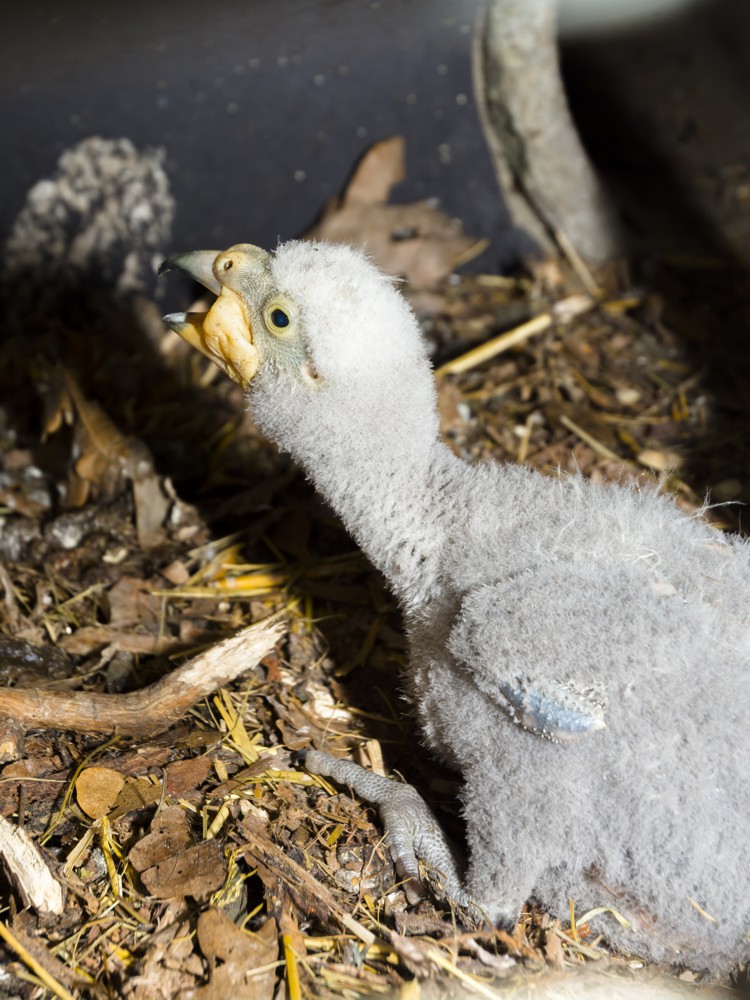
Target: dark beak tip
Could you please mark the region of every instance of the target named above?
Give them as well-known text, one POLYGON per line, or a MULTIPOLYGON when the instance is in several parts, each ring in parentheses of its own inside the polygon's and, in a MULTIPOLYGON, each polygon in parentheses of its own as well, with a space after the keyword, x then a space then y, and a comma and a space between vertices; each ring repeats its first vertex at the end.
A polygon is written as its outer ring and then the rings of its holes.
POLYGON ((157 270, 159 276, 174 270, 180 271, 218 296, 221 292, 222 288, 213 271, 213 265, 216 258, 221 251, 211 250, 200 250, 174 255, 162 262, 157 270))

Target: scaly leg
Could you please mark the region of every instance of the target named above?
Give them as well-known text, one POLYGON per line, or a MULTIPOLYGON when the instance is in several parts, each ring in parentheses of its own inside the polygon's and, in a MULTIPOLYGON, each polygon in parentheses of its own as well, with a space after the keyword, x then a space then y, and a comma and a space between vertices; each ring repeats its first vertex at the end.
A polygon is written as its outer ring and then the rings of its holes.
POLYGON ((348 786, 365 800, 377 805, 385 831, 385 839, 400 877, 426 883, 435 896, 467 911, 474 920, 481 919, 482 911, 470 898, 463 886, 455 851, 444 834, 431 810, 413 787, 376 774, 351 761, 335 757, 323 751, 310 750, 297 755, 308 771, 348 786))

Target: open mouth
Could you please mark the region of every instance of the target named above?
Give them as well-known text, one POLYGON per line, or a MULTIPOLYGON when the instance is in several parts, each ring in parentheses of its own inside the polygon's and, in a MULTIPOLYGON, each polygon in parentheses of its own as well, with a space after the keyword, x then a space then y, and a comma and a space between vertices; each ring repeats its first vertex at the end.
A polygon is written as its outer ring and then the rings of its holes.
POLYGON ((259 368, 259 354, 253 342, 252 324, 243 300, 237 292, 223 284, 216 276, 214 264, 221 251, 192 251, 164 261, 158 270, 160 275, 175 269, 181 270, 215 294, 217 299, 206 313, 171 313, 163 317, 164 323, 245 389, 259 368))

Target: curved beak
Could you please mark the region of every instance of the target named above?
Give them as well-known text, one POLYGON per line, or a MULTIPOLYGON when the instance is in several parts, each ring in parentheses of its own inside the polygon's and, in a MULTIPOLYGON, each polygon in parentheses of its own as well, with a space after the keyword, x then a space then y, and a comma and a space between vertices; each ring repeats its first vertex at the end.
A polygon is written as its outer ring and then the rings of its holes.
POLYGON ((221 292, 221 286, 213 271, 213 264, 221 251, 201 250, 177 255, 165 260, 158 269, 158 275, 160 276, 173 270, 181 270, 218 296, 221 292))
POLYGON ((258 350, 253 343, 252 326, 244 304, 238 293, 220 283, 214 273, 213 264, 222 251, 193 251, 172 257, 162 263, 158 271, 159 276, 175 269, 182 271, 218 296, 207 313, 169 313, 162 320, 175 332, 244 388, 248 386, 259 366, 258 350))

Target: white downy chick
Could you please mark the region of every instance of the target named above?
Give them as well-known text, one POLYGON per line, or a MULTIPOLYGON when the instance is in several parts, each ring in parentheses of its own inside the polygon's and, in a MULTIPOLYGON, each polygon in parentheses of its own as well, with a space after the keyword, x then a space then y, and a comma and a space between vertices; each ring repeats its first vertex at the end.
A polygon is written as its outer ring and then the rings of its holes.
POLYGON ((725 536, 654 492, 592 485, 581 477, 552 479, 517 465, 465 465, 440 442, 432 371, 418 324, 394 285, 359 253, 342 246, 292 242, 270 254, 249 245, 183 255, 166 263, 195 275, 220 296, 207 316, 170 315, 165 321, 247 387, 249 407, 262 430, 301 465, 394 590, 404 611, 411 646, 407 683, 429 745, 463 775, 463 805, 470 857, 464 886, 459 888, 434 820, 410 790, 313 750, 308 766, 350 783, 381 805, 392 851, 410 875, 419 855, 446 873, 445 894, 462 904, 470 902, 496 921, 512 921, 529 897, 565 918, 571 897, 580 913, 595 907, 614 908, 630 922, 627 928, 606 911, 591 921, 615 946, 642 956, 722 973, 750 955, 750 629, 750 548, 741 538, 725 536))

